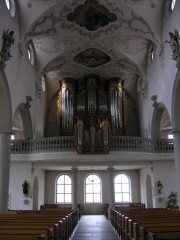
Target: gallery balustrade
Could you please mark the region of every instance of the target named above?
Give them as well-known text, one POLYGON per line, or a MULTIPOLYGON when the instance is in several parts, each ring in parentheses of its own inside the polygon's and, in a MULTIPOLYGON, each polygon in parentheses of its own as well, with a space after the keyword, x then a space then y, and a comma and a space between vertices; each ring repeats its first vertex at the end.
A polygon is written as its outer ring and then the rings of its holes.
MULTIPOLYGON (((58 137, 51 137, 38 139, 22 140, 12 140, 11 143, 11 153, 23 153, 44 152, 53 152, 57 151, 61 152, 68 151, 76 151, 77 149, 77 142, 75 137, 71 136, 62 136, 58 137)), ((109 142, 109 150, 112 151, 124 151, 147 152, 168 152, 170 153, 174 151, 173 144, 173 139, 164 139, 156 140, 138 137, 112 136, 109 142)))

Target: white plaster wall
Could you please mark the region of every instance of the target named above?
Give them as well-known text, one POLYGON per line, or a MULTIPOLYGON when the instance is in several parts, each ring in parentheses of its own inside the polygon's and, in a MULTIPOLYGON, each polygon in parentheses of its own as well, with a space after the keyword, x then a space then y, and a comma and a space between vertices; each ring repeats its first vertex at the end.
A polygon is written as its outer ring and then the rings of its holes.
POLYGON ((156 207, 166 207, 166 203, 168 199, 168 196, 172 190, 177 192, 177 187, 175 169, 175 165, 174 161, 155 161, 153 164, 154 182, 155 188, 154 190, 155 194, 154 198, 155 196, 156 207), (158 180, 160 180, 163 186, 162 193, 160 194, 157 193, 157 189, 156 187, 158 180))
POLYGON ((26 197, 23 193, 23 190, 22 185, 26 179, 30 187, 29 190, 31 194, 31 163, 25 163, 21 162, 23 163, 11 163, 10 168, 10 173, 9 192, 9 197, 10 195, 9 204, 9 209, 18 210, 28 210, 32 209, 32 199, 30 194, 29 193, 26 197))
MULTIPOLYGON (((147 198, 146 181, 148 174, 151 180, 152 188, 152 193, 153 195, 154 182, 154 178, 152 165, 151 164, 148 166, 144 166, 146 167, 141 168, 140 173, 140 182, 141 188, 140 186, 141 192, 141 202, 146 204, 145 205, 147 208, 147 198)), ((153 205, 154 208, 155 206, 154 198, 152 199, 153 205)))
MULTIPOLYGON (((104 212, 103 211, 102 204, 84 204, 85 199, 84 198, 84 184, 85 178, 92 172, 88 171, 78 171, 77 176, 77 187, 78 185, 77 194, 77 202, 81 204, 83 204, 83 213, 87 214, 92 213, 92 214, 96 212, 96 214, 104 212)), ((45 184, 46 188, 45 189, 45 203, 55 203, 55 184, 57 177, 61 174, 67 174, 71 177, 71 171, 67 171, 63 172, 59 171, 46 171, 45 184)), ((126 174, 130 177, 131 181, 132 201, 133 202, 140 202, 140 190, 139 171, 137 170, 129 170, 128 171, 124 171, 122 172, 126 174)), ((94 174, 96 174, 101 178, 102 182, 102 203, 109 203, 109 179, 108 172, 106 171, 95 171, 94 169, 94 174)), ((114 171, 114 176, 115 176, 122 171, 114 171)))
POLYGON ((9 207, 10 209, 19 210, 30 210, 32 209, 33 197, 33 186, 34 178, 37 177, 38 181, 39 190, 38 195, 38 209, 40 209, 40 206, 44 204, 45 188, 45 173, 43 169, 36 167, 35 169, 31 162, 26 163, 24 162, 11 162, 10 167, 10 176, 9 187, 10 203, 9 207), (22 185, 25 180, 28 182, 29 186, 29 193, 27 196, 23 194, 23 190, 22 185))
POLYGON ((34 131, 34 138, 41 138, 46 136, 46 132, 45 130, 46 122, 45 124, 46 118, 47 103, 46 98, 46 91, 45 93, 41 93, 41 99, 37 100, 36 101, 36 108, 37 110, 35 118, 35 123, 33 127, 34 131))
POLYGON ((176 62, 170 58, 172 58, 171 46, 167 43, 163 43, 167 40, 169 40, 169 32, 173 32, 176 28, 180 33, 180 24, 179 26, 180 17, 179 13, 180 9, 180 1, 177 1, 175 9, 169 17, 164 16, 162 30, 162 38, 157 49, 157 51, 153 60, 147 67, 146 79, 148 82, 148 91, 145 99, 142 99, 142 108, 141 110, 142 114, 141 119, 141 123, 143 122, 143 130, 141 126, 142 133, 147 129, 148 131, 148 136, 151 137, 151 127, 152 117, 154 109, 152 106, 152 102, 150 99, 152 95, 157 95, 157 102, 164 103, 169 113, 171 119, 171 111, 172 97, 173 85, 176 77, 177 71, 176 62))
POLYGON ((162 161, 158 160, 151 163, 152 164, 141 169, 140 173, 141 191, 141 202, 145 203, 147 207, 146 185, 146 180, 148 175, 150 176, 152 185, 152 192, 153 200, 152 198, 153 206, 154 207, 166 207, 166 201, 168 200, 167 198, 171 191, 177 191, 176 177, 175 172, 175 165, 174 161, 170 161, 166 160, 167 161, 162 161), (163 186, 163 188, 161 194, 157 194, 157 182, 160 180, 163 186))
POLYGON ((34 178, 37 177, 38 181, 38 188, 39 186, 38 191, 39 189, 38 196, 38 209, 40 209, 40 206, 44 204, 45 192, 45 171, 43 169, 36 167, 33 166, 32 180, 32 184, 34 182, 34 178))
MULTIPOLYGON (((36 91, 36 87, 35 83, 37 79, 36 72, 36 63, 32 66, 28 58, 27 50, 27 46, 22 45, 22 41, 23 37, 19 28, 19 19, 16 14, 12 19, 7 9, 4 1, 0 1, 0 15, 3 20, 3 24, 0 25, 0 34, 1 32, 0 41, 0 50, 3 42, 2 37, 3 32, 9 30, 14 30, 14 37, 15 41, 10 50, 12 57, 6 62, 6 66, 4 70, 10 90, 11 99, 12 103, 12 117, 13 117, 16 109, 20 103, 26 103, 26 96, 30 96, 34 99, 32 100, 31 105, 30 111, 32 122, 33 136, 39 129, 39 135, 44 137, 44 116, 43 111, 45 107, 44 101, 37 97, 36 91)), ((16 10, 18 11, 18 6, 16 10)))

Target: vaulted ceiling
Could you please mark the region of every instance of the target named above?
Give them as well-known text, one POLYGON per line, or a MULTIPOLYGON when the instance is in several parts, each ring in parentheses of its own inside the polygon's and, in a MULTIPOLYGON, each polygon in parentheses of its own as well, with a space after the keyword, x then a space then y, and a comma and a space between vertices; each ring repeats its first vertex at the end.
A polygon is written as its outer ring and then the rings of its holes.
POLYGON ((43 75, 46 79, 48 85, 57 90, 58 83, 61 79, 66 78, 80 79, 89 74, 95 74, 104 79, 108 79, 116 77, 120 78, 124 80, 124 87, 131 92, 137 89, 138 80, 144 81, 146 72, 147 61, 149 46, 153 45, 156 52, 161 44, 161 28, 164 0, 73 0, 18 0, 18 8, 20 13, 21 31, 22 37, 21 41, 26 47, 31 41, 34 47, 37 76, 40 79, 43 75))

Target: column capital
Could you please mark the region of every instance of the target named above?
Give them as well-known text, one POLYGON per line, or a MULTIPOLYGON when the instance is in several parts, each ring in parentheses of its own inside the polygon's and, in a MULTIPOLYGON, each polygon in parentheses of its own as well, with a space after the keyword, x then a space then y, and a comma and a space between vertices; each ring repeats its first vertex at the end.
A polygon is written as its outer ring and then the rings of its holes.
POLYGON ((108 167, 107 170, 108 170, 111 171, 109 170, 113 171, 114 169, 114 167, 108 167))
POLYGON ((0 134, 6 134, 11 135, 12 134, 12 130, 0 130, 0 134))
POLYGON ((173 135, 179 135, 180 133, 180 129, 172 129, 172 131, 171 131, 173 135))
POLYGON ((72 167, 71 170, 73 171, 77 171, 79 169, 76 167, 72 167))

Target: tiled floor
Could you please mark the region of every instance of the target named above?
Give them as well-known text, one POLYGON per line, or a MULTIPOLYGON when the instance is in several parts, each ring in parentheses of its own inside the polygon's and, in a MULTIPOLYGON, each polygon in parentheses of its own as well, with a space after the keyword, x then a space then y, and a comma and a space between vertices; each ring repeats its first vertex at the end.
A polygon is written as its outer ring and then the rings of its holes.
POLYGON ((107 220, 104 215, 82 215, 77 228, 74 235, 73 236, 72 240, 119 240, 118 236, 117 235, 113 229, 111 225, 110 221, 107 220))

